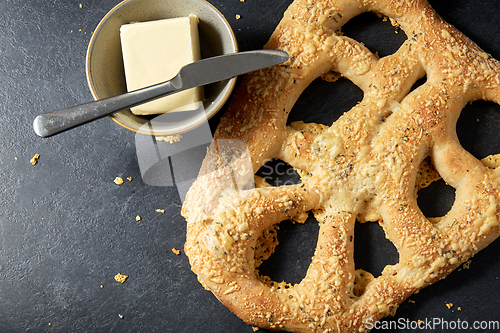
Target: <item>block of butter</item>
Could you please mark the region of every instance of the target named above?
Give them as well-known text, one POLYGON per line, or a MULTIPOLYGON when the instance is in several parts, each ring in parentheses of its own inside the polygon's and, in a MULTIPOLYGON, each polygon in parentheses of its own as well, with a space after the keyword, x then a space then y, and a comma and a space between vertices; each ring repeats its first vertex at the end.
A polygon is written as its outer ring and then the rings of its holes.
MULTIPOLYGON (((177 18, 127 24, 120 27, 120 34, 127 90, 132 91, 172 79, 178 72, 182 66, 200 59, 200 51, 198 29, 198 20, 196 16, 177 18)), ((134 114, 141 115, 156 114, 175 111, 195 110, 201 106, 203 97, 203 87, 197 87, 165 97, 131 108, 134 114)))

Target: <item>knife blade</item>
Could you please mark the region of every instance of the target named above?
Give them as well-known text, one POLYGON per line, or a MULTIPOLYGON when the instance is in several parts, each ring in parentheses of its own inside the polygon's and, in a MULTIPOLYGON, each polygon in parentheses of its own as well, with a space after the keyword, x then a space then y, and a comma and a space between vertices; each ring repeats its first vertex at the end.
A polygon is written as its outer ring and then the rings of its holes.
POLYGON ((125 109, 139 105, 177 92, 231 78, 243 74, 278 64, 287 61, 289 57, 286 52, 273 50, 258 50, 228 54, 204 59, 188 64, 181 68, 177 75, 170 80, 155 85, 119 95, 38 115, 34 120, 33 127, 35 133, 41 137, 48 137, 125 109))

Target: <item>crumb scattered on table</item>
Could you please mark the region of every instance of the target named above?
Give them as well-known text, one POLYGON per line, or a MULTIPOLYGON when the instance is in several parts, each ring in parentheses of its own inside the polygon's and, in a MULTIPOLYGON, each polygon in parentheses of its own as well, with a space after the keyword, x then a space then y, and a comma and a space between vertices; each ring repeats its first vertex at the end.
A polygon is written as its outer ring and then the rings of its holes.
POLYGON ((123 178, 119 177, 116 177, 114 181, 114 183, 118 185, 122 185, 124 183, 123 178))
POLYGON ((161 213, 165 213, 165 210, 163 209, 156 209, 156 212, 161 213))
POLYGON ((120 273, 118 273, 114 278, 117 282, 122 283, 123 283, 127 280, 128 276, 129 275, 124 275, 120 273))
POLYGON ((127 179, 128 181, 132 181, 132 177, 128 177, 127 179))
POLYGON ((446 303, 447 308, 450 309, 453 307, 453 303, 446 303))
POLYGON ((241 17, 241 15, 237 14, 236 13, 236 18, 238 21, 241 17))
POLYGON ((177 255, 180 255, 180 251, 178 250, 174 247, 173 249, 172 247, 172 252, 177 255))
POLYGON ((136 221, 141 221, 141 218, 138 214, 136 217, 136 221))
POLYGON ((158 141, 167 142, 172 144, 173 143, 181 141, 182 135, 178 134, 175 135, 163 136, 156 136, 156 141, 158 141))
POLYGON ((30 162, 32 165, 36 165, 40 156, 38 153, 34 155, 30 161, 30 162))

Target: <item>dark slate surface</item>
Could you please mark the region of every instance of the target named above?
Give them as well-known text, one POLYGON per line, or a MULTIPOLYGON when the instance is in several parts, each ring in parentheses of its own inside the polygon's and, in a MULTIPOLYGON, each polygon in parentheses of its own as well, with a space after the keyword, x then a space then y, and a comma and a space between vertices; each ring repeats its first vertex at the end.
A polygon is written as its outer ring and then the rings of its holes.
MULTIPOLYGON (((92 100, 85 79, 85 52, 92 32, 100 20, 119 1, 107 0, 3 0, 0 6, 0 332, 252 332, 251 328, 231 313, 197 282, 182 251, 185 236, 185 220, 180 216, 181 199, 175 187, 148 186, 142 181, 137 159, 134 133, 125 130, 106 118, 48 139, 38 138, 31 129, 32 120, 40 113, 92 100), (130 275, 125 284, 116 283, 113 278, 119 272, 130 275), (112 182, 116 176, 133 179, 118 187, 112 182), (34 167, 29 162, 35 153, 40 154, 39 162, 34 167), (182 250, 178 257, 170 251, 173 247, 182 250), (136 214, 143 218, 140 222, 135 221, 136 214)), ((460 269, 444 280, 411 297, 414 303, 402 303, 395 317, 384 320, 386 324, 410 325, 418 320, 444 320, 450 322, 498 321, 500 281, 500 242, 497 241, 473 258, 468 269, 460 269), (454 303, 452 310, 445 303, 454 303)), ((241 50, 262 48, 291 0, 212 0, 232 24, 241 50)), ((455 25, 496 58, 500 59, 500 3, 495 0, 432 0, 432 4, 445 19, 455 25)), ((283 244, 263 270, 275 278, 298 282, 304 276, 316 239, 317 225, 313 220, 298 226, 284 223, 279 235, 283 244)), ((463 145, 477 157, 500 152, 500 108, 492 103, 476 102, 467 107, 459 121, 458 132, 463 145)), ((318 81, 302 97, 290 118, 328 123, 359 100, 363 94, 348 82, 341 82, 334 86, 318 81), (335 103, 337 110, 332 114, 329 103, 335 103), (308 107, 316 112, 304 112, 308 107)), ((384 239, 382 230, 375 223, 356 226, 356 259, 358 265, 378 273, 385 264, 397 262, 397 254, 393 246, 384 239)), ((402 39, 391 27, 374 20, 368 15, 357 21, 363 28, 346 27, 345 31, 381 54, 393 52, 402 39)), ((453 192, 442 182, 423 195, 420 201, 423 210, 429 213, 446 211, 453 199, 453 192)), ((441 326, 434 326, 433 332, 443 331, 441 326)), ((212 127, 217 124, 217 116, 211 123, 212 127)))

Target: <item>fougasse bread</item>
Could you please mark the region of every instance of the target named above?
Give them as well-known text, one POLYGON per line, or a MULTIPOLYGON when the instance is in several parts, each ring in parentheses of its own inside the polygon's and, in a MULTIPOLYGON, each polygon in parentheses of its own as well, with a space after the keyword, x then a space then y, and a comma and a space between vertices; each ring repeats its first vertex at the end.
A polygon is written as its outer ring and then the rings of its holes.
POLYGON ((269 329, 297 332, 362 332, 367 330, 366 325, 394 312, 400 303, 419 290, 445 277, 462 263, 499 236, 500 169, 493 156, 482 162, 461 147, 456 134, 456 123, 462 109, 469 102, 480 99, 500 103, 500 64, 443 19, 423 0, 295 0, 290 6, 265 47, 287 51, 291 59, 285 63, 249 74, 243 79, 217 129, 198 178, 188 192, 183 208, 183 214, 187 220, 187 238, 185 250, 193 270, 203 285, 240 318, 251 325, 269 329), (284 220, 302 222, 310 211, 320 224, 317 246, 305 278, 296 285, 275 282, 256 273, 256 267, 263 261, 261 247, 273 249, 272 232, 275 225, 284 220), (287 125, 287 116, 302 92, 314 79, 332 71, 351 81, 364 92, 363 100, 330 126, 297 122, 287 125), (355 269, 353 254, 354 226, 356 221, 378 221, 399 253, 399 263, 385 267, 381 275, 375 279, 370 273, 355 269), (407 39, 394 54, 381 58, 371 52, 361 43, 338 33, 344 24, 359 14, 368 10, 388 18, 406 33, 407 39), (421 180, 421 164, 430 162, 439 176, 456 190, 455 202, 449 212, 441 218, 429 220, 417 206, 415 188, 427 183, 421 180), (270 159, 279 159, 293 166, 302 178, 299 184, 274 187, 253 175, 270 159), (412 91, 412 86, 423 76, 427 81, 412 91))

